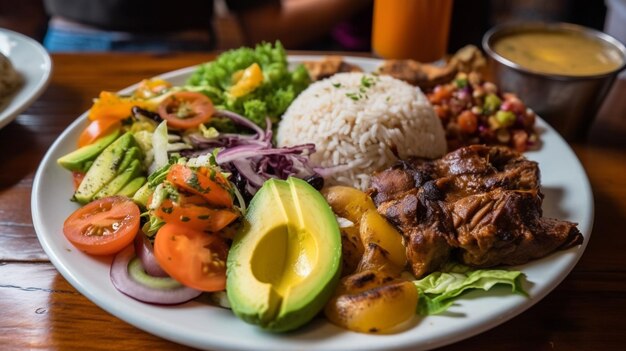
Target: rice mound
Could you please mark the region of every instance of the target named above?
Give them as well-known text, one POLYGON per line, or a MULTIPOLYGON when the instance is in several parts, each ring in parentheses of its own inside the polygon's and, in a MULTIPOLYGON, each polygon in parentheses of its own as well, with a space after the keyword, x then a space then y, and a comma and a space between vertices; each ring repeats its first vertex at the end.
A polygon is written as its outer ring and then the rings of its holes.
POLYGON ((331 174, 324 178, 327 185, 342 184, 365 190, 370 186, 370 177, 373 172, 390 166, 398 160, 414 156, 430 158, 438 158, 446 153, 446 142, 443 127, 427 99, 420 89, 402 81, 388 76, 377 76, 355 72, 336 74, 326 79, 313 83, 294 100, 283 116, 277 131, 277 142, 279 146, 291 146, 306 143, 314 143, 317 151, 310 156, 313 165, 331 168, 331 174))

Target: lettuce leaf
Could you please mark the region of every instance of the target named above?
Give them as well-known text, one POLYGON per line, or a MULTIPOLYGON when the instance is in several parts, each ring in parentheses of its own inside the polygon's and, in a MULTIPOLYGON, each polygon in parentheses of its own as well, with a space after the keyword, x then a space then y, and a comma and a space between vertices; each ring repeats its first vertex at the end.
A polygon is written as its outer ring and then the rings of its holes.
MULTIPOLYGON (((302 91, 311 83, 308 72, 303 65, 299 65, 290 71, 285 49, 279 41, 274 44, 266 43, 259 44, 254 48, 244 47, 227 51, 221 54, 213 61, 200 65, 187 81, 186 90, 201 90, 210 97, 215 105, 220 108, 229 110, 245 116, 258 125, 264 128, 266 124, 266 117, 270 118, 274 125, 279 121, 280 117, 295 98, 302 91), (232 84, 232 75, 237 71, 245 69, 255 62, 261 67, 264 77, 263 83, 253 91, 240 97, 234 98, 226 93, 232 84)), ((237 128, 230 120, 212 120, 210 125, 223 132, 237 132, 237 128)))
POLYGON ((424 316, 442 313, 448 309, 460 295, 468 290, 475 289, 490 290, 494 285, 501 284, 510 285, 513 293, 517 293, 527 296, 522 286, 524 275, 521 271, 514 271, 494 269, 481 269, 475 270, 471 268, 460 264, 450 263, 443 268, 442 271, 432 273, 422 279, 413 281, 419 292, 418 313, 424 316))

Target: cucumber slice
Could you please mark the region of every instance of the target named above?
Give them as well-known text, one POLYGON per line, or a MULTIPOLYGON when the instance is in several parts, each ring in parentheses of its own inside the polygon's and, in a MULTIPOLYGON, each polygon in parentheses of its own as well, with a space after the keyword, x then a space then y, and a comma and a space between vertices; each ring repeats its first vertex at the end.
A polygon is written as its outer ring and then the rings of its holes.
POLYGON ((182 287, 183 285, 177 281, 172 278, 168 277, 155 277, 148 275, 145 271, 139 258, 135 257, 129 262, 128 267, 128 272, 132 279, 141 284, 150 288, 163 290, 168 289, 174 289, 182 287))

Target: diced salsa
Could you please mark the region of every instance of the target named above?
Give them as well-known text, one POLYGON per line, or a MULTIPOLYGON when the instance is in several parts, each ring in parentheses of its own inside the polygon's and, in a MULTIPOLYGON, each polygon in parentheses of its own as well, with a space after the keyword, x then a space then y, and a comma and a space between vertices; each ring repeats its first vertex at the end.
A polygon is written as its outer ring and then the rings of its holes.
POLYGON ((444 126, 449 151, 471 144, 506 145, 520 152, 526 151, 538 142, 538 136, 534 128, 536 116, 515 94, 501 92, 495 84, 483 80, 479 73, 458 73, 453 81, 438 86, 427 92, 427 96, 444 126))

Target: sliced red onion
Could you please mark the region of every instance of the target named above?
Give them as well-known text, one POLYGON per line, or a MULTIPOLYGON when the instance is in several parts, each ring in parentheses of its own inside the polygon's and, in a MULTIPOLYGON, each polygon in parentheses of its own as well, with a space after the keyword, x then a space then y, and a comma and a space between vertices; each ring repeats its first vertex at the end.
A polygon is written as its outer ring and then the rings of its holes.
POLYGON ((266 179, 257 173, 253 168, 251 162, 244 160, 236 160, 232 162, 232 163, 239 173, 248 180, 248 182, 256 188, 260 188, 266 179))
POLYGON ((218 153, 216 160, 218 164, 228 163, 238 159, 245 159, 253 157, 271 155, 286 155, 296 153, 301 153, 305 151, 315 150, 315 144, 303 144, 291 147, 273 148, 270 147, 265 148, 255 145, 244 145, 226 149, 218 153))
POLYGON ((230 111, 224 110, 217 110, 212 116, 219 117, 223 117, 228 118, 235 123, 252 130, 260 136, 264 135, 264 131, 257 125, 253 122, 246 118, 240 115, 230 111))
POLYGON ((134 242, 134 246, 135 252, 137 256, 141 261, 142 265, 144 269, 150 276, 159 277, 170 277, 160 266, 156 260, 154 256, 153 250, 153 246, 145 234, 141 231, 139 231, 136 236, 134 242))
POLYGON ((203 292, 186 287, 175 281, 171 278, 155 277, 150 277, 160 284, 157 285, 173 286, 170 288, 154 288, 140 283, 133 279, 129 271, 129 266, 135 257, 133 245, 130 245, 115 256, 110 271, 110 278, 114 286, 121 292, 135 299, 143 302, 168 305, 179 304, 189 301, 199 296, 203 292))
POLYGON ((256 133, 243 135, 235 134, 220 134, 213 138, 207 138, 198 133, 189 135, 189 139, 197 149, 193 151, 180 151, 184 156, 195 157, 212 152, 216 149, 220 149, 215 161, 226 171, 234 174, 236 186, 244 196, 248 194, 253 195, 262 185, 265 181, 271 178, 287 179, 290 175, 304 179, 319 177, 321 172, 310 165, 308 156, 315 152, 315 144, 305 144, 288 147, 277 148, 272 144, 273 132, 271 119, 266 119, 266 129, 264 130, 248 119, 230 111, 220 110, 215 112, 214 116, 232 119, 234 123, 250 129, 256 133))

